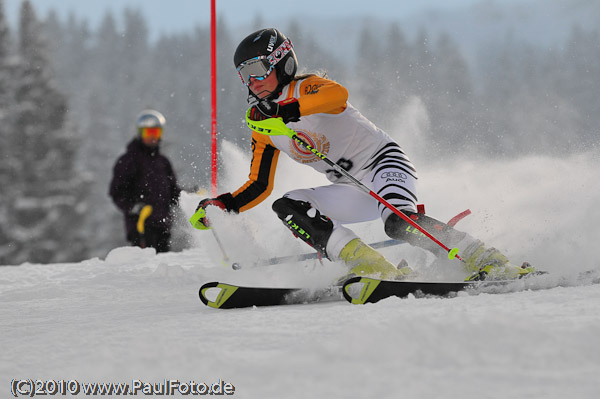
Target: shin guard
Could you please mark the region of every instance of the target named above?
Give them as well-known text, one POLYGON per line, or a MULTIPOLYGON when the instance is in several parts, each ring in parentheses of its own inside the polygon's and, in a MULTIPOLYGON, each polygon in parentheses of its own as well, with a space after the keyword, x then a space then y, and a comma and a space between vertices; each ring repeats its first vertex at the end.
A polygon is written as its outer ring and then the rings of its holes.
MULTIPOLYGON (((433 241, 396 214, 391 214, 385 222, 385 231, 388 236, 397 240, 401 240, 413 245, 429 251, 439 257, 443 257, 447 256, 446 251, 433 241)), ((428 216, 422 213, 415 213, 408 211, 401 211, 408 217, 423 228, 441 242, 450 248, 454 246, 465 237, 466 233, 458 231, 449 225, 428 216)))

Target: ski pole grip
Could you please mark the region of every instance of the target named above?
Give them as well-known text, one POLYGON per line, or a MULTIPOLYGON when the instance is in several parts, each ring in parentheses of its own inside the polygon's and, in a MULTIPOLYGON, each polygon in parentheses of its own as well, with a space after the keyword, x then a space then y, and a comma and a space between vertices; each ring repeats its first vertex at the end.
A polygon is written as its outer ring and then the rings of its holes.
POLYGON ((250 112, 251 108, 249 108, 246 113, 246 123, 249 128, 254 131, 258 133, 271 136, 274 135, 286 135, 290 137, 294 132, 288 128, 280 117, 273 118, 269 118, 261 121, 255 121, 250 118, 250 112))
POLYGON ((189 220, 193 227, 200 230, 207 230, 211 228, 202 222, 200 220, 205 218, 206 216, 206 212, 204 208, 200 208, 193 214, 189 220))

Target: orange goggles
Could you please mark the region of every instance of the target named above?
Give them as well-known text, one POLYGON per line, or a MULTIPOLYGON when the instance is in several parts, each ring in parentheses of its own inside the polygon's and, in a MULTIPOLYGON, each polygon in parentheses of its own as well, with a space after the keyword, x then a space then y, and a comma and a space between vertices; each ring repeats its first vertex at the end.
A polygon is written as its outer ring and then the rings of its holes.
POLYGON ((162 135, 162 128, 158 127, 153 127, 149 128, 140 128, 142 140, 143 139, 160 139, 162 135))

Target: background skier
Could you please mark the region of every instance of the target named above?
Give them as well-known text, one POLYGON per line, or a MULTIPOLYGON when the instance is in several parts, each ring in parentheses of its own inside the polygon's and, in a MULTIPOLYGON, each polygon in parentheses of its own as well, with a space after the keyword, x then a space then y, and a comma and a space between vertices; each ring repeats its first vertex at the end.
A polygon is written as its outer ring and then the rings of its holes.
POLYGON ((178 186, 176 177, 171 164, 167 157, 160 153, 159 149, 165 123, 165 118, 160 112, 150 109, 146 109, 139 114, 136 124, 138 134, 128 143, 126 153, 118 158, 113 170, 113 176, 110 186, 109 194, 118 208, 122 211, 125 220, 126 238, 132 245, 153 247, 159 252, 167 252, 170 248, 170 239, 173 216, 171 208, 177 205, 181 190, 178 186), (147 218, 138 226, 140 215, 147 218))

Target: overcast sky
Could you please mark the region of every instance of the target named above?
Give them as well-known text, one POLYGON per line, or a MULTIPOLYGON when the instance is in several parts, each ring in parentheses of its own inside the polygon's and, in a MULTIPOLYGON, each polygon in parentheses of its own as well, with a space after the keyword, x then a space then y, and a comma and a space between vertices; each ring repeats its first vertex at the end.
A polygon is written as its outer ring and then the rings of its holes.
MULTIPOLYGON (((281 0, 274 2, 254 2, 246 0, 216 0, 218 16, 225 16, 227 24, 237 24, 253 20, 259 12, 266 25, 279 26, 281 21, 286 22, 296 13, 304 17, 313 15, 325 17, 368 16, 382 17, 387 19, 402 18, 421 10, 460 7, 487 0, 371 0, 367 1, 347 0, 281 0)), ((210 21, 210 0, 31 0, 40 17, 45 16, 50 9, 55 9, 61 17, 66 17, 71 11, 80 18, 88 19, 95 26, 109 9, 118 17, 125 7, 141 9, 149 22, 151 29, 158 33, 165 33, 186 31, 197 25, 207 26, 210 21)), ((6 13, 12 25, 16 20, 21 0, 4 0, 6 13)), ((520 0, 495 0, 503 3, 519 1, 520 0)))

